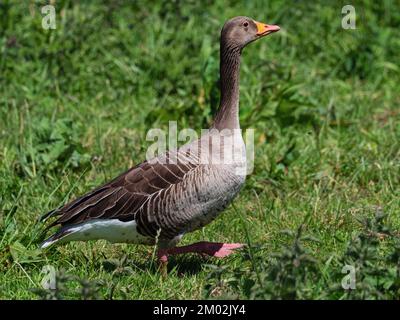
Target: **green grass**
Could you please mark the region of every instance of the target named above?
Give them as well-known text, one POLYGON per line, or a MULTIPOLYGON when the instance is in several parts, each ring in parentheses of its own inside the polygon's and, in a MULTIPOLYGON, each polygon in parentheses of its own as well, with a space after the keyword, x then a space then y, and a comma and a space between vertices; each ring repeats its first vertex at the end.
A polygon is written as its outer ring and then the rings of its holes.
POLYGON ((151 5, 144 1, 56 1, 57 30, 42 30, 40 8, 45 1, 6 1, 0 3, 0 299, 33 299, 46 296, 31 289, 40 288, 44 265, 51 265, 60 271, 58 298, 198 299, 211 297, 268 298, 352 298, 340 287, 341 269, 345 261, 364 262, 358 267, 356 298, 399 298, 399 262, 393 258, 400 248, 396 244, 400 222, 400 66, 400 6, 394 1, 356 1, 357 30, 341 29, 341 7, 349 2, 275 1, 208 1, 154 1, 151 5), (105 242, 73 243, 43 251, 37 250, 42 226, 37 220, 41 214, 87 191, 144 159, 149 142, 144 138, 150 128, 167 128, 169 120, 178 120, 179 128, 206 128, 218 104, 218 85, 219 33, 224 20, 237 15, 246 15, 260 21, 279 24, 283 30, 246 47, 242 56, 241 83, 241 127, 255 129, 255 168, 238 198, 213 224, 184 238, 183 245, 199 240, 247 242, 250 248, 224 260, 204 259, 197 256, 179 256, 171 260, 168 278, 162 278, 152 257, 153 248, 133 245, 112 245, 105 242), (361 240, 372 233, 359 222, 376 214, 383 211, 391 225, 393 237, 380 236, 375 242, 361 240), (295 232, 302 225, 302 234, 317 238, 318 242, 281 232, 286 229, 295 232), (373 258, 356 256, 371 247, 373 258), (375 277, 383 277, 386 285, 377 284, 375 277), (365 288, 367 282, 377 290, 365 288))

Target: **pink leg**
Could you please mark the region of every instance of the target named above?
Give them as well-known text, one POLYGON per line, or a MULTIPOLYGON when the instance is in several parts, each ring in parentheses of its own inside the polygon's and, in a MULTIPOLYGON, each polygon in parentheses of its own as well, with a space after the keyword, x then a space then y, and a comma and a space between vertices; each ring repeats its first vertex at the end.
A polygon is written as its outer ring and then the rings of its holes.
POLYGON ((168 254, 168 249, 158 249, 157 254, 157 255, 160 265, 161 274, 165 277, 166 277, 167 273, 168 254))
POLYGON ((220 258, 225 257, 233 253, 235 249, 242 248, 244 244, 234 243, 227 243, 205 242, 199 242, 190 245, 178 247, 167 249, 167 254, 173 254, 194 253, 205 254, 216 257, 220 258))
POLYGON ((158 259, 161 263, 165 263, 165 265, 168 261, 168 249, 158 249, 157 254, 158 259))

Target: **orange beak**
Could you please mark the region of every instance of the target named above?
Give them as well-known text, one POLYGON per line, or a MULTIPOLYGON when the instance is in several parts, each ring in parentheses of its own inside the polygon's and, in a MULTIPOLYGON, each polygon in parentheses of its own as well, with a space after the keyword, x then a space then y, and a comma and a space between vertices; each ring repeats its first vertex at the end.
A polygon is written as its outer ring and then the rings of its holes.
POLYGON ((280 27, 276 25, 270 25, 255 21, 254 21, 257 27, 257 35, 260 36, 265 36, 271 33, 276 32, 280 30, 280 27))

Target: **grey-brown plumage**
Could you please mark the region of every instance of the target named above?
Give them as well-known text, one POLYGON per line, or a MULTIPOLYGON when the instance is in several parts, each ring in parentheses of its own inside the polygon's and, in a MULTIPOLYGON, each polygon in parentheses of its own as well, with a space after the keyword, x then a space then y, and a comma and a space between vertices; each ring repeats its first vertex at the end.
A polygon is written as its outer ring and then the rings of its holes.
POLYGON ((57 218, 49 227, 60 226, 59 230, 43 243, 43 247, 59 242, 78 240, 105 239, 114 242, 129 242, 151 244, 157 242, 161 248, 173 248, 184 234, 202 227, 212 221, 234 198, 238 193, 245 180, 246 162, 245 150, 239 124, 239 70, 241 50, 247 44, 264 35, 260 29, 260 24, 247 17, 236 17, 226 22, 221 33, 221 52, 220 71, 221 93, 220 107, 210 131, 199 139, 176 150, 172 150, 159 157, 139 164, 111 181, 83 196, 47 214, 45 218, 57 216, 57 218))

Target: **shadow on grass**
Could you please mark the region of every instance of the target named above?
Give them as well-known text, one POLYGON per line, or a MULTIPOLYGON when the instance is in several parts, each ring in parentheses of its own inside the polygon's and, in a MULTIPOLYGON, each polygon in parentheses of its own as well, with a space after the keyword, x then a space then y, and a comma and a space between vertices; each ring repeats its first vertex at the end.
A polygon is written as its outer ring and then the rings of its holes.
POLYGON ((207 263, 212 261, 214 259, 193 254, 186 256, 179 256, 171 258, 168 264, 168 272, 175 270, 178 275, 187 275, 191 276, 200 273, 202 270, 202 266, 207 263))
MULTIPOLYGON (((102 265, 106 271, 118 275, 124 275, 131 274, 135 272, 144 272, 146 271, 155 274, 161 272, 158 262, 150 257, 148 261, 143 262, 132 259, 128 259, 126 256, 120 259, 111 259, 102 261, 102 265)), ((193 254, 185 256, 170 257, 167 266, 168 274, 176 272, 177 276, 186 275, 190 276, 195 275, 201 272, 203 265, 211 263, 212 265, 218 261, 210 257, 204 257, 193 254)))

